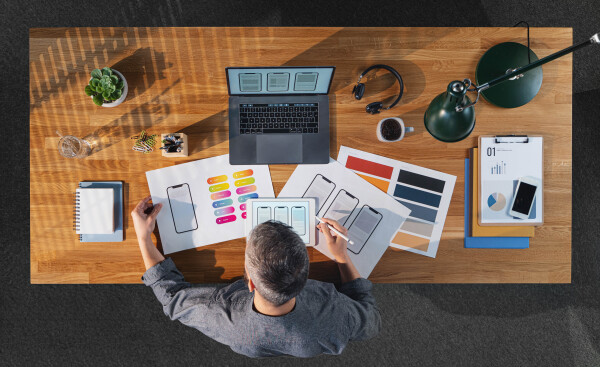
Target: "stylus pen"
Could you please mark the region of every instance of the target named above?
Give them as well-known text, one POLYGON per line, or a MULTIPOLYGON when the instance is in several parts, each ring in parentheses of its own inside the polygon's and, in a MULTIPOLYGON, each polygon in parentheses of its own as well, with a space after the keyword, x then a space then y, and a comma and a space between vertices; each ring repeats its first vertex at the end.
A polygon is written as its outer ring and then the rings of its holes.
MULTIPOLYGON (((341 233, 332 226, 328 224, 327 223, 327 227, 337 235, 344 239, 345 240, 350 244, 352 245, 355 243, 352 241, 346 236, 341 233)), ((322 219, 317 216, 316 215, 316 219, 321 222, 325 223, 322 219)))

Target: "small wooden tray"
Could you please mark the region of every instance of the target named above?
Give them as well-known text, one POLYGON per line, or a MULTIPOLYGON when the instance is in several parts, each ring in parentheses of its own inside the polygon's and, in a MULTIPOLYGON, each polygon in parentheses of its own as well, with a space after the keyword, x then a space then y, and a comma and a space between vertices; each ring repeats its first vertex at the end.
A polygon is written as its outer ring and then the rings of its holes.
POLYGON ((182 148, 183 148, 181 152, 176 152, 170 153, 163 149, 162 152, 162 156, 167 157, 187 157, 188 155, 188 138, 186 134, 182 133, 169 133, 165 134, 161 134, 161 147, 165 147, 163 141, 167 135, 178 135, 183 139, 182 148))

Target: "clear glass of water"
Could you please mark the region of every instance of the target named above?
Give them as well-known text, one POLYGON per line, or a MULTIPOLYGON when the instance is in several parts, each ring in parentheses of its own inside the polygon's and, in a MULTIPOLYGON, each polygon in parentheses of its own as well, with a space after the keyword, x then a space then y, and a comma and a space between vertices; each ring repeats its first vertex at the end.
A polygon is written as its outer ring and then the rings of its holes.
POLYGON ((70 158, 84 158, 90 155, 91 151, 91 146, 89 142, 84 139, 79 138, 74 136, 66 135, 61 137, 58 144, 58 148, 59 152, 63 157, 70 158))

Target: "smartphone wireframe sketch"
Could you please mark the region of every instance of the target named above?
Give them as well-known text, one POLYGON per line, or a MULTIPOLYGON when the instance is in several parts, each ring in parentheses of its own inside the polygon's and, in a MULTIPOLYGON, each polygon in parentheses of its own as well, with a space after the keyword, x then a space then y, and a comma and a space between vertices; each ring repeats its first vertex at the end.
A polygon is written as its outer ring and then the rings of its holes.
POLYGON ((287 207, 284 206, 274 207, 274 220, 285 224, 289 224, 288 219, 288 211, 287 207))
POLYGON ((190 189, 188 183, 183 183, 183 184, 171 186, 167 188, 167 194, 174 225, 176 233, 180 234, 198 229, 198 225, 190 189))
POLYGON ((347 247, 349 251, 355 254, 359 254, 371 236, 382 219, 382 214, 367 205, 364 205, 350 226, 348 232, 348 237, 354 243, 352 244, 348 243, 347 247))
POLYGON ((335 220, 344 226, 354 210, 357 206, 359 202, 358 198, 357 198, 342 188, 338 193, 329 207, 321 217, 335 220))
POLYGON ((328 199, 331 194, 334 190, 336 186, 336 184, 330 180, 320 174, 317 174, 305 192, 302 197, 310 197, 315 198, 315 209, 317 214, 318 214, 322 206, 328 199))
POLYGON ((271 220, 271 208, 269 207, 258 207, 257 210, 257 225, 265 222, 271 220))
POLYGON ((303 207, 295 206, 291 208, 291 225, 295 232, 296 231, 298 235, 303 236, 306 232, 306 209, 303 207))

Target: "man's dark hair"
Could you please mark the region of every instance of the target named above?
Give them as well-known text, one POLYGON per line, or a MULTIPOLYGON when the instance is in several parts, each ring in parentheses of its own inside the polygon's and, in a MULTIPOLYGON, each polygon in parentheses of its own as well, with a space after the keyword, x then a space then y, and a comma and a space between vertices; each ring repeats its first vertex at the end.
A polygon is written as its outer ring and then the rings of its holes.
POLYGON ((245 255, 248 274, 261 296, 271 303, 277 306, 281 305, 298 295, 305 285, 308 277, 309 263, 308 254, 304 242, 292 228, 280 222, 268 221, 255 227, 248 236, 245 255))

